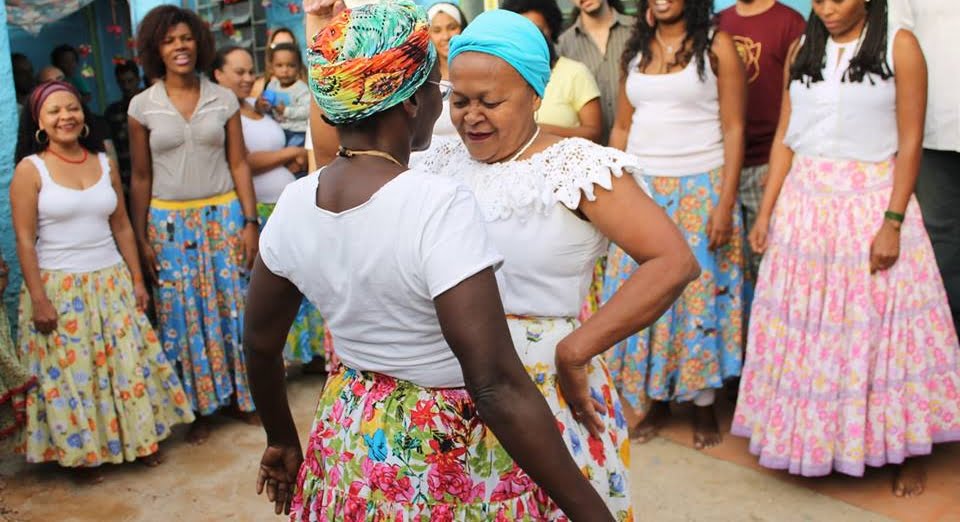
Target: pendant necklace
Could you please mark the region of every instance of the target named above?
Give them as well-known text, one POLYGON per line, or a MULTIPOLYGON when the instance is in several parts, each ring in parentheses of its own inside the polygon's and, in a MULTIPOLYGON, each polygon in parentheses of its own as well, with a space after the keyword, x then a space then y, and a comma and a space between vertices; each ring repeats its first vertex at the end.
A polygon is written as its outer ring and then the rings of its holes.
POLYGON ((541 130, 539 126, 538 126, 535 132, 528 142, 517 151, 507 162, 511 162, 514 161, 526 152, 533 144, 540 134, 541 130))
POLYGON ((348 149, 341 146, 338 150, 337 155, 346 158, 350 158, 363 155, 377 157, 387 160, 401 167, 405 166, 390 154, 388 153, 376 150, 358 150, 348 149))

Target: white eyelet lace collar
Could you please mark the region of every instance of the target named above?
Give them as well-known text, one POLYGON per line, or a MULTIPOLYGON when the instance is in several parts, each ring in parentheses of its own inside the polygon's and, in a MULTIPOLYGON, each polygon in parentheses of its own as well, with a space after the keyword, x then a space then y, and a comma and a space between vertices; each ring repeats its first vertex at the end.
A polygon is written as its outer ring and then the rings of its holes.
MULTIPOLYGON (((636 176, 640 171, 637 158, 618 150, 601 146, 582 138, 570 138, 562 140, 527 159, 503 163, 487 164, 473 160, 459 139, 441 139, 436 142, 430 150, 411 159, 413 164, 428 171, 461 179, 473 190, 487 221, 507 220, 513 218, 524 220, 535 214, 548 214, 558 202, 570 209, 578 209, 583 194, 591 201, 595 200, 594 185, 611 190, 613 176, 621 177, 625 170, 636 176)), ((645 191, 649 192, 642 182, 638 180, 645 191)))

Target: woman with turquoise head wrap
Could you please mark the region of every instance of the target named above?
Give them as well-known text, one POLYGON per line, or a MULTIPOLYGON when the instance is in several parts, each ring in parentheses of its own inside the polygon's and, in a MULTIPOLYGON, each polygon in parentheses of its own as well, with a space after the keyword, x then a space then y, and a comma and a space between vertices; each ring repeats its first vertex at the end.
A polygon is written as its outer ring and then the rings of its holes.
POLYGON ((533 117, 550 76, 549 52, 542 34, 532 22, 517 13, 496 10, 479 15, 451 44, 450 79, 452 83, 451 118, 463 141, 439 141, 417 161, 423 168, 453 177, 471 187, 485 216, 487 232, 506 260, 497 277, 510 331, 521 360, 550 406, 569 452, 616 520, 633 520, 628 481, 629 440, 620 400, 601 356, 613 344, 655 321, 697 276, 699 268, 681 233, 633 176, 636 158, 580 138, 561 138, 540 130, 533 117), (614 297, 581 325, 577 318, 593 278, 595 263, 606 251, 609 241, 614 241, 641 263, 639 268, 614 297))
POLYGON ((266 490, 276 512, 290 512, 292 520, 560 520, 612 520, 573 459, 568 456, 550 410, 517 357, 503 313, 494 272, 503 260, 487 237, 475 198, 461 183, 407 166, 411 150, 427 148, 440 107, 439 73, 423 10, 406 0, 396 0, 343 11, 316 35, 309 48, 310 82, 316 101, 340 135, 340 155, 322 170, 287 185, 261 235, 261 251, 250 282, 244 341, 254 402, 261 408, 268 444, 260 463, 257 491, 266 490), (304 296, 325 316, 341 366, 331 374, 320 397, 305 457, 286 401, 282 355, 286 335, 304 296))

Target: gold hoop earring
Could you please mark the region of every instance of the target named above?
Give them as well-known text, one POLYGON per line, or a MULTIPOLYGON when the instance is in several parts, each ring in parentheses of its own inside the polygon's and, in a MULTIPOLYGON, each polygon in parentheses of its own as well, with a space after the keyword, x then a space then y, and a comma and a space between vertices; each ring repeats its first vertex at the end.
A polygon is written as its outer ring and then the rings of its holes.
POLYGON ((41 145, 47 143, 48 139, 46 132, 42 129, 38 129, 35 133, 34 137, 36 142, 41 145))
POLYGON ((82 131, 80 135, 81 138, 85 138, 90 135, 90 130, 89 125, 85 124, 82 131))

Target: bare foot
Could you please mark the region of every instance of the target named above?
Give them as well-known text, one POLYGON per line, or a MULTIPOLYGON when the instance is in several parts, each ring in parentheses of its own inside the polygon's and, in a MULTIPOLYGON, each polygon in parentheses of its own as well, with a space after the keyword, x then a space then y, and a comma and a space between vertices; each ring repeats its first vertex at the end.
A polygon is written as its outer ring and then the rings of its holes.
POLYGON ((209 439, 210 433, 210 424, 208 419, 203 416, 197 416, 196 420, 191 425, 190 429, 187 434, 186 439, 189 443, 196 445, 202 445, 209 439))
POLYGON ((323 357, 316 357, 309 362, 303 365, 301 370, 304 375, 310 375, 325 374, 327 373, 325 365, 325 361, 323 357))
POLYGON ((652 404, 650 409, 644 419, 629 429, 629 436, 632 441, 642 444, 648 442, 657 436, 660 430, 670 415, 669 403, 656 401, 652 404))
POLYGON ((262 426, 258 414, 255 412, 248 412, 242 411, 235 403, 228 408, 221 410, 223 414, 229 417, 240 421, 246 424, 254 426, 262 426))
POLYGON ((694 447, 699 450, 715 447, 721 443, 722 439, 713 406, 702 407, 694 406, 693 410, 692 419, 694 434, 694 447))
POLYGON ((104 481, 104 476, 102 470, 98 467, 79 467, 71 469, 75 480, 81 484, 90 485, 98 484, 104 481))
POLYGON ((926 468, 923 462, 920 458, 909 458, 901 465, 896 468, 893 481, 893 492, 896 497, 915 497, 920 495, 924 492, 926 481, 926 468))
POLYGON ((138 461, 148 467, 156 467, 163 463, 164 459, 159 451, 152 454, 138 458, 138 461))

